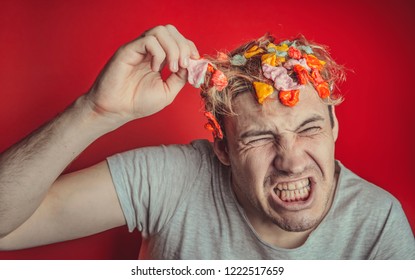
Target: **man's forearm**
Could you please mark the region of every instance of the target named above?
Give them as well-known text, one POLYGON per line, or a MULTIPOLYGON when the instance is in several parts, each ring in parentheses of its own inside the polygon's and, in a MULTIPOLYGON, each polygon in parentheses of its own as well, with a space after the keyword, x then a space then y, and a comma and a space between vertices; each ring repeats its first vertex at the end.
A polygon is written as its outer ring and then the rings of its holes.
POLYGON ((30 135, 0 155, 0 237, 6 235, 15 229, 28 219, 38 207, 44 198, 50 187, 57 178, 74 158, 78 156, 84 149, 96 139, 116 127, 110 120, 105 120, 92 110, 84 96, 82 96, 64 112, 59 116, 30 135))

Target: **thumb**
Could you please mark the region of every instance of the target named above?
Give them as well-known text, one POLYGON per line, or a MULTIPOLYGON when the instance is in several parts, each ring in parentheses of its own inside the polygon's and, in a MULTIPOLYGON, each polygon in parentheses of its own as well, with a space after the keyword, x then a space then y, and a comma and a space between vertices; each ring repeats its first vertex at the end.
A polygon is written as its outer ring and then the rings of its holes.
POLYGON ((187 69, 181 68, 178 72, 174 73, 173 73, 166 79, 165 83, 167 88, 168 96, 168 97, 172 99, 169 101, 173 101, 173 100, 177 95, 179 91, 183 88, 187 81, 187 69))

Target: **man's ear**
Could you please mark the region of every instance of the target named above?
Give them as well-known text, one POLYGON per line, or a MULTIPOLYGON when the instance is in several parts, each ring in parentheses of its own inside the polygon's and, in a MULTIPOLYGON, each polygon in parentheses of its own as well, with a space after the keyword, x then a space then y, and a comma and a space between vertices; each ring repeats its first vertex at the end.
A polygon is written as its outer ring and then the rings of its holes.
POLYGON ((334 141, 336 141, 338 137, 339 131, 339 125, 338 120, 335 113, 335 106, 331 106, 331 112, 333 121, 333 125, 332 129, 333 137, 334 141))
POLYGON ((225 166, 230 166, 230 162, 228 150, 226 140, 222 139, 223 140, 215 138, 213 145, 213 148, 216 155, 222 164, 227 165, 225 166))

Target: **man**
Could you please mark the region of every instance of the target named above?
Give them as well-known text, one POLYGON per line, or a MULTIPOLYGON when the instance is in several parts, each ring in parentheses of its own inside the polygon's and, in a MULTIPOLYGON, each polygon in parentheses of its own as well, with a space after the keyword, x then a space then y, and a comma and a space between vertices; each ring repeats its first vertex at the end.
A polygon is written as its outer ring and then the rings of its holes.
POLYGON ((334 144, 339 130, 334 108, 334 82, 342 77, 341 70, 320 46, 308 44, 304 39, 273 44, 272 39, 266 37, 242 47, 230 54, 221 54, 215 59, 200 59, 196 47, 169 24, 149 30, 136 40, 120 48, 107 65, 89 92, 81 97, 57 118, 2 154, 0 161, 0 249, 9 250, 35 246, 82 237, 126 224, 132 230, 137 226, 144 238, 140 258, 178 259, 323 259, 415 259, 415 242, 408 223, 399 203, 389 194, 358 177, 334 159, 334 144), (172 102, 187 81, 201 88, 209 121, 206 127, 214 132, 215 140, 213 145, 205 141, 195 141, 190 145, 144 148, 111 157, 106 161, 81 171, 60 176, 65 167, 84 149, 97 138, 129 121, 156 113, 172 102), (159 71, 166 65, 173 73, 163 82, 159 71))

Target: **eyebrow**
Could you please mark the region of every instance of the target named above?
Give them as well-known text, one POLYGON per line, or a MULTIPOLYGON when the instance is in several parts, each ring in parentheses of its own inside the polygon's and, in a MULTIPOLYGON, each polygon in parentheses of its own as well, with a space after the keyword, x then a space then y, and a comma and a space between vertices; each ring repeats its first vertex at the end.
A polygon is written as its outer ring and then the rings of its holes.
POLYGON ((316 115, 314 115, 309 118, 305 120, 297 127, 295 131, 299 130, 300 129, 304 126, 310 123, 318 121, 322 121, 326 120, 320 115, 314 114, 316 115))
MULTIPOLYGON (((240 137, 240 139, 257 136, 268 135, 275 135, 275 132, 271 130, 251 130, 244 132, 240 137)), ((319 121, 323 121, 325 120, 322 116, 315 114, 303 121, 294 131, 298 131, 299 130, 306 125, 310 123, 319 121)))

